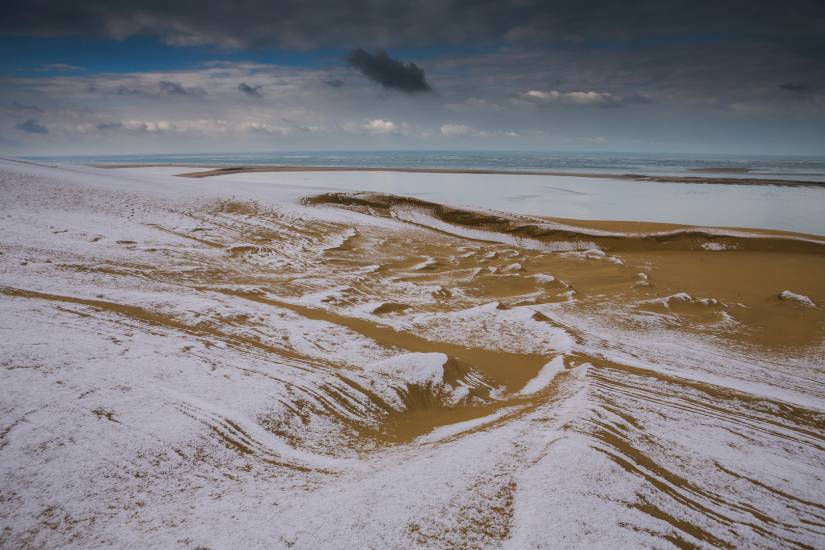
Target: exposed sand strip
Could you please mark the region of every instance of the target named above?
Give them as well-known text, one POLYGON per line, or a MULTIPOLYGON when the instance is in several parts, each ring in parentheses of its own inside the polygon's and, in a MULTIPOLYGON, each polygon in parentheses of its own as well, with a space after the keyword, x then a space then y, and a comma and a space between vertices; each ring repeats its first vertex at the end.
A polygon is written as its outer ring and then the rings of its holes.
MULTIPOLYGON (((824 187, 825 182, 770 178, 681 176, 671 175, 616 174, 612 173, 590 172, 506 170, 481 169, 375 167, 278 165, 227 166, 217 165, 201 165, 199 170, 177 174, 182 177, 200 178, 241 173, 268 172, 390 172, 436 174, 518 175, 535 176, 560 176, 642 181, 666 183, 694 183, 732 185, 760 185, 785 186, 824 187)), ((174 164, 124 164, 98 164, 94 167, 113 169, 120 168, 159 167, 193 167, 188 165, 174 164)), ((725 170, 715 169, 719 172, 744 173, 740 170, 725 170)))

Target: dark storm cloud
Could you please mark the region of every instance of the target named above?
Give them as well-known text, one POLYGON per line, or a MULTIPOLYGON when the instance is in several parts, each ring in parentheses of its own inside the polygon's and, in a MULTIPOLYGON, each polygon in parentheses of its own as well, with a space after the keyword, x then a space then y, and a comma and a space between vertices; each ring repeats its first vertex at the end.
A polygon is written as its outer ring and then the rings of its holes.
POLYGON ((384 88, 401 90, 409 93, 431 91, 431 88, 425 77, 424 71, 413 62, 406 63, 392 58, 383 50, 378 50, 372 54, 358 47, 348 56, 347 61, 369 79, 381 84, 384 88))
POLYGON ((27 133, 38 134, 44 134, 48 133, 48 128, 38 122, 34 119, 29 119, 14 126, 16 129, 27 133))
POLYGON ((120 39, 136 35, 154 35, 173 45, 214 44, 231 47, 272 45, 303 49, 360 44, 371 47, 422 47, 447 44, 552 43, 658 40, 681 36, 714 35, 736 39, 747 36, 786 45, 804 55, 820 55, 825 49, 825 3, 820 0, 795 0, 791 2, 739 0, 641 0, 629 3, 604 0, 424 0, 402 1, 357 0, 243 0, 205 4, 200 0, 22 0, 5 0, 0 33, 12 35, 54 36, 67 35, 102 36, 120 39))
POLYGON ((249 85, 245 82, 242 82, 238 87, 239 91, 248 96, 259 98, 263 97, 262 96, 261 91, 261 86, 253 86, 249 85))
MULTIPOLYGON (((548 80, 563 77, 569 90, 607 91, 626 98, 648 82, 663 88, 698 91, 685 101, 711 100, 715 89, 724 92, 731 77, 753 89, 771 90, 779 102, 803 96, 796 82, 825 89, 825 4, 822 0, 764 1, 742 0, 640 0, 628 3, 604 0, 347 0, 244 0, 204 3, 200 0, 5 0, 0 35, 33 36, 86 36, 122 39, 132 36, 154 36, 170 45, 215 45, 225 48, 273 47, 291 50, 348 49, 357 45, 369 50, 381 48, 436 48, 445 55, 477 55, 459 48, 467 46, 485 51, 534 52, 565 58, 561 63, 569 68, 564 74, 541 59, 532 66, 516 62, 501 68, 545 78, 540 90, 562 89, 548 80), (614 76, 618 72, 624 85, 611 82, 608 88, 583 80, 582 74, 602 75, 607 59, 622 59, 622 66, 606 65, 614 76), (568 62, 585 57, 586 64, 568 62)), ((372 78, 383 85, 403 89, 426 89, 426 79, 416 80, 390 63, 385 70, 364 57, 358 69, 374 71, 372 78)), ((434 59, 427 64, 428 74, 438 74, 439 88, 446 89, 448 78, 462 78, 458 71, 439 71, 434 59)), ((506 79, 491 78, 489 94, 508 87, 506 79)), ((198 91, 171 87, 163 95, 198 95, 198 91)), ((525 91, 509 85, 509 94, 525 91)))

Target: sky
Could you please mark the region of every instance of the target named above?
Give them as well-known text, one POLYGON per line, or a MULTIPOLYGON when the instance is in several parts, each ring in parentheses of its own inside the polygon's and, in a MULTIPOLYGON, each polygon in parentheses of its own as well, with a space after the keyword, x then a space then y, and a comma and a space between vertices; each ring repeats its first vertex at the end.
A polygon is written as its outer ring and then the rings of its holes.
POLYGON ((801 0, 779 2, 648 0, 629 2, 529 0, 424 0, 403 2, 367 0, 238 0, 233 2, 105 0, 6 0, 0 20, 0 155, 76 155, 402 149, 592 151, 749 155, 764 154, 825 156, 825 2, 801 0))

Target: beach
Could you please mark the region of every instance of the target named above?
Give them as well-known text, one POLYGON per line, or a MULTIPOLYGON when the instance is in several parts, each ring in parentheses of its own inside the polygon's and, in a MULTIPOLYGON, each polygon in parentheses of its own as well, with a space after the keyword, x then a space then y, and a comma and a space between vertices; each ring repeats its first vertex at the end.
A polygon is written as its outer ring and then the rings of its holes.
POLYGON ((591 174, 410 170, 389 181, 380 168, 199 167, 128 165, 102 167, 2 160, 0 164, 0 386, 0 545, 11 547, 107 546, 256 547, 540 547, 550 540, 565 548, 612 544, 618 547, 819 547, 825 544, 825 377, 825 231, 816 215, 822 188, 796 180, 728 181, 749 175, 744 168, 714 167, 718 176, 673 177, 591 174), (671 212, 604 200, 607 186, 626 196, 639 184, 671 212), (469 183, 493 190, 452 201, 449 189, 469 183), (692 209, 689 194, 720 197, 720 208, 692 209), (549 194, 533 197, 519 187, 533 181, 549 194), (549 197, 575 197, 552 213, 549 197), (676 199, 646 190, 667 187, 676 199), (738 203, 723 199, 733 186, 738 203))

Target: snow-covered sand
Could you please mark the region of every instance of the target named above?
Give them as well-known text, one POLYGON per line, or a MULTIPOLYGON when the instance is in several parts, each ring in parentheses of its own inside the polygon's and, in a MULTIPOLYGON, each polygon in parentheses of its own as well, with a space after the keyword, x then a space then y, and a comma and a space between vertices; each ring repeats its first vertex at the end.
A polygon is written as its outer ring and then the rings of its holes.
POLYGON ((557 253, 581 246, 541 247, 530 241, 458 232, 413 209, 400 217, 346 207, 302 205, 309 188, 255 181, 177 178, 175 168, 102 169, 0 162, 0 546, 10 548, 105 547, 260 548, 515 548, 724 546, 767 547, 825 546, 825 401, 822 254, 771 251, 769 256, 718 247, 686 252, 653 252, 557 253), (765 274, 748 286, 702 276, 680 277, 687 265, 729 273, 763 264, 765 274))

